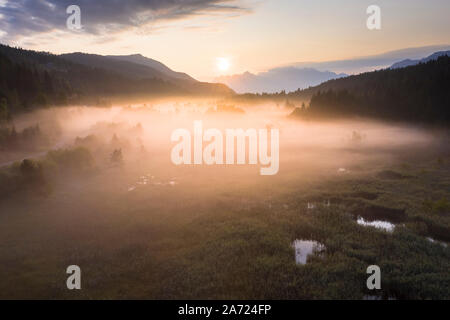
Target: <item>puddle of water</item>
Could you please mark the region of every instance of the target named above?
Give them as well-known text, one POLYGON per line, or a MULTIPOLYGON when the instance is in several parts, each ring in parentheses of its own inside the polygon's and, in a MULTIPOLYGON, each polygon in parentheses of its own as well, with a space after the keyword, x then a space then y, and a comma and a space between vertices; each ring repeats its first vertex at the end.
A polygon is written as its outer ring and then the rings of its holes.
POLYGON ((387 221, 397 224, 402 222, 406 220, 406 216, 405 209, 399 209, 386 207, 375 205, 371 205, 367 207, 359 208, 353 211, 353 215, 357 217, 362 217, 369 221, 376 221, 374 220, 387 221))
POLYGON ((360 225, 373 227, 384 230, 388 232, 393 232, 393 231, 395 228, 395 224, 391 223, 391 222, 379 220, 369 221, 361 217, 358 217, 357 222, 360 225))
MULTIPOLYGON (((150 185, 159 186, 174 186, 179 184, 176 177, 172 177, 168 182, 155 181, 155 176, 148 174, 139 177, 137 182, 136 183, 137 186, 144 186, 150 185)), ((128 191, 132 191, 137 188, 136 187, 136 186, 133 186, 128 189, 128 191)))
POLYGON ((301 264, 302 265, 306 264, 308 256, 317 252, 321 252, 325 249, 324 245, 316 241, 308 240, 298 240, 298 239, 293 242, 293 246, 295 250, 295 259, 297 264, 301 264))

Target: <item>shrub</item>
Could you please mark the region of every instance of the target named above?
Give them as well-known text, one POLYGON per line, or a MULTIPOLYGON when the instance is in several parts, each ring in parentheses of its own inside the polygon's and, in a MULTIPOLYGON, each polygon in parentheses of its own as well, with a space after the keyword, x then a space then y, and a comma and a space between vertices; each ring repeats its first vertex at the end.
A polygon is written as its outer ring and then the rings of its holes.
POLYGON ((47 155, 46 160, 50 161, 56 164, 60 171, 73 171, 78 172, 87 171, 94 168, 94 160, 91 153, 87 148, 82 147, 78 147, 73 149, 62 149, 49 151, 47 155))
POLYGON ((433 203, 432 208, 432 212, 435 213, 440 214, 449 213, 450 211, 450 202, 445 198, 443 198, 433 203))
POLYGON ((45 177, 43 172, 42 165, 38 162, 30 159, 26 159, 21 162, 19 169, 21 176, 18 181, 21 189, 42 195, 48 195, 50 191, 50 186, 45 177))
POLYGON ((122 164, 123 160, 122 150, 120 149, 115 149, 111 155, 110 158, 111 163, 115 164, 113 165, 118 165, 122 164))

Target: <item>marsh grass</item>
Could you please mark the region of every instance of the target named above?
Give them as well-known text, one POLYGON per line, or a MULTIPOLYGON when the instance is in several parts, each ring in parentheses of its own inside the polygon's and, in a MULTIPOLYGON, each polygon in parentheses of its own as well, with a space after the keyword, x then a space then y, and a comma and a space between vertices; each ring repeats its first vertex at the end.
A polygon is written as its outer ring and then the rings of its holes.
MULTIPOLYGON (((133 156, 126 144, 123 148, 123 166, 108 166, 110 153, 119 147, 110 144, 112 132, 108 132, 107 143, 93 139, 78 140, 78 144, 90 149, 93 159, 84 151, 52 153, 44 167, 49 169, 52 192, 45 196, 30 196, 16 191, 0 200, 0 298, 89 299, 358 299, 375 294, 366 289, 366 268, 374 263, 382 269, 382 290, 376 293, 378 297, 404 299, 450 299, 450 248, 428 241, 426 237, 449 242, 450 218, 448 203, 450 196, 450 162, 445 159, 438 166, 433 154, 416 157, 406 153, 399 157, 377 157, 383 150, 353 150, 336 154, 352 159, 347 163, 330 151, 301 149, 298 156, 284 157, 279 175, 269 178, 259 176, 255 167, 213 168, 169 167, 167 154, 150 148, 145 157, 140 153, 133 156), (296 265, 292 242, 296 239, 308 239, 322 243, 326 249, 323 253, 309 256, 306 265, 296 265), (390 219, 398 225, 391 233, 357 224, 356 215, 390 219), (82 268, 82 291, 66 290, 66 267, 74 263, 82 268), (154 176, 155 181, 166 182, 176 177, 176 185, 141 184, 130 193, 127 189, 144 175, 154 176), (345 174, 337 173, 341 160, 346 169, 345 174), (377 155, 372 159, 362 158, 366 152, 377 155), (308 203, 315 203, 314 208, 308 209, 308 203), (408 166, 400 165, 407 158, 408 166)), ((17 164, 12 171, 0 172, 5 176, 19 174, 17 164)))

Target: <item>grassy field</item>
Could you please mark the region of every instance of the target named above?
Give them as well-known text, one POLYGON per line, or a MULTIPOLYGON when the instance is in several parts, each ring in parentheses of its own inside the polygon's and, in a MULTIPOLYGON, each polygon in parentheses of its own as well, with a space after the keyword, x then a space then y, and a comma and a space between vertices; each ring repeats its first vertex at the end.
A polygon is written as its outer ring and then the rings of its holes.
MULTIPOLYGON (((197 172, 189 170, 177 180, 177 185, 148 185, 128 192, 126 181, 139 174, 136 169, 112 169, 94 176, 88 176, 68 185, 61 181, 49 198, 31 197, 3 201, 0 215, 1 297, 6 298, 217 298, 224 299, 251 298, 289 299, 342 298, 360 299, 369 293, 365 287, 367 265, 378 264, 382 271, 382 290, 377 295, 402 299, 429 298, 450 298, 450 250, 439 243, 431 243, 426 237, 449 242, 450 219, 449 214, 450 167, 448 163, 428 162, 401 165, 387 168, 357 168, 318 179, 300 174, 278 184, 275 192, 263 178, 231 188, 224 181, 192 182, 197 172), (372 206, 387 210, 387 218, 394 207, 406 213, 400 217, 390 217, 398 223, 393 233, 358 225, 353 214, 372 206), (293 239, 313 239, 327 246, 324 255, 310 257, 306 265, 295 265, 293 239), (77 263, 82 269, 82 290, 76 292, 65 289, 65 267, 77 263), (384 170, 400 173, 402 178, 382 178, 384 170), (307 209, 307 202, 317 203, 315 209, 307 209), (329 200, 330 207, 321 204, 329 200)), ((154 177, 161 182, 170 180, 168 175, 154 177)))
MULTIPOLYGON (((267 177, 258 175, 259 168, 248 166, 224 168, 182 167, 167 165, 167 152, 149 153, 139 157, 126 157, 123 166, 100 166, 92 171, 80 173, 62 173, 51 177, 51 191, 44 195, 17 192, 0 200, 0 298, 91 299, 362 299, 368 296, 399 299, 450 299, 450 236, 450 157, 441 147, 379 149, 359 148, 332 150, 311 150, 305 147, 294 152, 282 151, 279 175, 267 177), (309 256, 306 265, 295 264, 294 239, 315 240, 325 245, 325 252, 309 256), (382 290, 374 292, 366 289, 366 268, 373 263, 381 267, 382 290), (82 269, 82 290, 66 290, 66 267, 75 264, 82 269), (358 216, 393 222, 396 226, 393 232, 360 225, 356 221, 358 216), (309 157, 312 151, 326 157, 327 161, 309 157)), ((98 164, 102 157, 93 151, 98 164)))

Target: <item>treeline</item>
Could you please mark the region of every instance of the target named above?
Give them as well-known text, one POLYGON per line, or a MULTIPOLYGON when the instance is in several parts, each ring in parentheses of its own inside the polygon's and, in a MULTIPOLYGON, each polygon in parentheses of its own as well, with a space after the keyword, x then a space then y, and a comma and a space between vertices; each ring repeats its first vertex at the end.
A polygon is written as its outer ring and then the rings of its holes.
POLYGON ((264 93, 260 94, 245 94, 237 95, 227 101, 231 103, 252 104, 257 105, 268 101, 294 109, 290 116, 306 118, 341 117, 347 118, 357 116, 399 121, 419 122, 445 125, 450 124, 450 57, 442 56, 435 60, 405 68, 380 70, 328 81, 317 86, 288 93, 283 91, 273 94, 264 93))
POLYGON ((0 168, 0 199, 10 196, 16 193, 26 193, 40 195, 47 195, 51 193, 52 189, 52 181, 67 175, 73 174, 77 175, 84 174, 91 174, 96 171, 95 161, 90 151, 86 148, 78 147, 78 148, 54 150, 47 153, 47 155, 41 160, 24 159, 23 161, 15 163, 11 166, 0 168))
POLYGON ((64 81, 57 81, 47 70, 40 70, 35 66, 22 62, 14 62, 0 52, 0 121, 5 121, 10 119, 14 113, 54 104, 65 104, 67 101, 67 97, 71 92, 70 88, 64 81))
MULTIPOLYGON (((107 105, 112 99, 132 97, 156 97, 180 95, 219 95, 234 93, 224 85, 199 82, 195 81, 170 80, 154 77, 145 77, 112 70, 95 65, 87 65, 71 61, 63 57, 49 53, 15 48, 0 44, 0 121, 5 121, 9 119, 16 113, 46 106, 82 103, 92 105, 107 105)), ((106 64, 115 62, 102 57, 102 61, 106 64)))
POLYGON ((346 117, 357 116, 378 118, 399 121, 406 121, 445 124, 450 124, 450 57, 444 56, 436 60, 410 67, 392 70, 382 70, 330 81, 316 87, 290 94, 289 98, 301 98, 309 94, 311 95, 309 107, 302 109, 297 108, 292 114, 296 116, 313 117, 346 117))
POLYGON ((0 151, 5 150, 17 150, 22 148, 31 149, 35 149, 48 144, 48 140, 47 136, 43 134, 41 130, 39 125, 31 126, 26 128, 19 132, 15 128, 14 126, 0 126, 0 151))
POLYGON ((71 62, 52 54, 0 45, 0 121, 7 121, 16 113, 53 105, 58 106, 73 103, 98 104, 98 101, 105 101, 105 97, 109 98, 115 96, 164 94, 185 93, 178 86, 160 79, 131 79, 110 71, 99 68, 91 67, 71 62))

